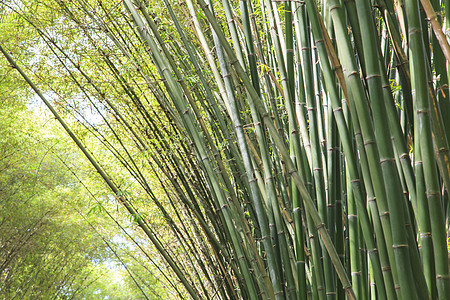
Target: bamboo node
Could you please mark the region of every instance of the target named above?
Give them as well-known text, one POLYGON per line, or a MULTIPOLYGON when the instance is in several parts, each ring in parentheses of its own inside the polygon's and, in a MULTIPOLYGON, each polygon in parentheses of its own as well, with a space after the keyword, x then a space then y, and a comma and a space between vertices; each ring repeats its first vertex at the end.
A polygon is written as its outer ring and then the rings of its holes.
POLYGON ((389 266, 385 266, 387 267, 382 267, 382 272, 390 272, 391 271, 391 267, 389 266))
POLYGON ((322 223, 316 226, 317 230, 320 230, 321 228, 325 228, 325 225, 326 224, 322 223))
POLYGON ((274 293, 275 296, 280 295, 284 292, 280 290, 280 291, 274 293))
POLYGON ((438 192, 428 192, 427 190, 426 194, 427 198, 431 196, 432 198, 432 196, 436 196, 439 197, 440 195, 440 193, 438 192))
POLYGON ((374 74, 366 76, 366 80, 373 79, 371 78, 381 77, 381 75, 379 74, 374 74))
POLYGON ((372 141, 368 141, 364 143, 364 146, 367 146, 371 144, 376 144, 376 143, 373 139, 372 141))
POLYGON ((238 59, 233 59, 235 60, 231 60, 230 63, 231 65, 235 65, 235 64, 239 63, 238 59))
POLYGON ((423 232, 425 233, 421 233, 420 236, 422 238, 427 237, 431 237, 432 235, 432 233, 430 232, 423 232))
POLYGON ((380 159, 380 164, 388 163, 389 162, 393 162, 394 161, 393 157, 392 159, 380 159))
POLYGON ((352 286, 350 285, 345 285, 347 286, 343 286, 343 289, 347 291, 348 290, 352 289, 352 286))
POLYGON ((270 176, 266 177, 266 183, 267 183, 272 180, 273 180, 274 177, 273 176, 270 176))
POLYGON ((353 76, 358 75, 358 72, 357 71, 353 71, 347 76, 349 77, 353 76))
POLYGON ((419 28, 413 28, 408 30, 409 34, 420 33, 421 35, 422 31, 420 28, 419 28))
POLYGON ((351 272, 351 276, 357 275, 361 275, 362 274, 361 271, 357 271, 355 272, 351 272))
POLYGON ((388 217, 390 215, 389 211, 386 211, 380 214, 380 218, 384 217, 388 217))
POLYGON ((400 155, 399 158, 400 159, 409 158, 409 155, 406 153, 404 153, 400 155))
POLYGON ((330 13, 333 11, 331 10, 337 9, 341 7, 340 5, 330 5, 329 8, 330 13))
POLYGON ((368 202, 376 202, 377 201, 377 197, 369 197, 368 200, 368 202))
POLYGON ((353 183, 359 183, 360 181, 359 177, 358 179, 354 179, 349 182, 353 183))
POLYGON ((437 274, 436 277, 436 279, 442 279, 446 280, 450 279, 450 274, 437 274))
POLYGON ((397 245, 393 244, 392 247, 395 251, 395 249, 403 248, 407 248, 410 247, 406 244, 399 244, 397 245))
POLYGON ((323 39, 319 39, 317 40, 316 40, 315 44, 322 43, 325 41, 323 39))
POLYGON ((448 149, 447 149, 443 147, 441 148, 439 148, 437 152, 439 154, 443 153, 448 152, 448 149))

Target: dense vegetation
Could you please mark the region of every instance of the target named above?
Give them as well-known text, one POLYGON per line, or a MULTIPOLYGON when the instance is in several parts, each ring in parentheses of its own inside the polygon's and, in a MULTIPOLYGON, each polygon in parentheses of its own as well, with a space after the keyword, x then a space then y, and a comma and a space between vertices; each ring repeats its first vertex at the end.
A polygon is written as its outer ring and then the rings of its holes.
POLYGON ((115 0, 7 0, 0 3, 1 93, 6 96, 1 103, 0 248, 1 298, 96 298, 293 299, 450 299, 450 280, 447 240, 448 236, 450 105, 447 65, 450 49, 444 32, 449 26, 450 5, 440 0, 309 1, 115 0), (123 280, 111 281, 119 273, 123 280))

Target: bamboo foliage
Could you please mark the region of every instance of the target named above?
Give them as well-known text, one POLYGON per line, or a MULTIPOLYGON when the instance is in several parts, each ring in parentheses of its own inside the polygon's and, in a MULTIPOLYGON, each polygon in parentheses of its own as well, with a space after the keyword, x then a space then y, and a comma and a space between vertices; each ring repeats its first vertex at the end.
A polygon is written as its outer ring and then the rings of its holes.
POLYGON ((298 2, 206 0, 150 1, 47 1, 65 26, 49 24, 23 6, 6 1, 4 11, 24 19, 35 31, 51 64, 68 77, 66 84, 83 96, 80 103, 89 103, 100 117, 102 126, 89 121, 89 117, 74 108, 58 111, 48 92, 60 90, 56 86, 22 67, 27 61, 20 61, 8 52, 11 46, 2 40, 0 51, 45 103, 160 254, 185 289, 177 295, 197 299, 345 299, 450 299, 447 239, 448 235, 449 133, 449 97, 445 61, 448 45, 442 31, 449 19, 440 17, 439 8, 447 3, 420 1, 434 30, 427 30, 419 1, 405 1, 405 9, 390 0, 375 1, 376 7, 365 1, 312 1, 298 2), (68 119, 78 119, 87 134, 96 137, 133 182, 131 191, 119 188, 120 178, 89 150, 81 132, 74 132, 68 119), (84 50, 75 51, 52 36, 55 29, 64 32, 70 27, 83 42, 84 50), (169 243, 144 215, 152 206, 157 208, 175 242, 169 243), (142 192, 148 196, 149 203, 138 204, 132 194, 142 192), (162 187, 163 193, 156 193, 155 180, 162 187))

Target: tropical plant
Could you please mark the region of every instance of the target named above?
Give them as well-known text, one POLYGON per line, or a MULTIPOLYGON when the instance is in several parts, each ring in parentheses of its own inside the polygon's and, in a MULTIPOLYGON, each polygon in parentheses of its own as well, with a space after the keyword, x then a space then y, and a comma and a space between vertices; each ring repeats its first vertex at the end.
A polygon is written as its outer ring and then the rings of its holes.
POLYGON ((34 30, 37 46, 23 60, 8 53, 12 45, 3 39, 0 51, 47 106, 122 205, 160 255, 156 262, 174 296, 201 299, 223 298, 276 299, 292 298, 305 299, 450 299, 447 239, 448 212, 450 107, 446 64, 450 51, 441 27, 448 28, 447 3, 411 0, 401 3, 388 0, 366 1, 211 1, 199 0, 49 1, 7 1, 3 5, 3 25, 19 19, 27 30, 34 30))
MULTIPOLYGON (((141 297, 141 293, 134 282, 130 282, 110 279, 123 273, 132 272, 132 276, 136 276, 135 267, 136 263, 127 259, 129 251, 133 251, 126 239, 116 232, 117 226, 111 225, 107 216, 103 211, 108 210, 113 213, 116 205, 103 204, 103 210, 94 214, 89 208, 89 203, 94 201, 91 196, 101 197, 104 191, 96 189, 94 185, 90 183, 89 195, 83 182, 87 182, 90 177, 82 160, 55 124, 49 123, 50 115, 43 113, 39 114, 37 109, 33 112, 18 104, 19 99, 13 84, 1 86, 2 94, 9 94, 8 98, 2 99, 0 103, 0 171, 0 265, 0 299, 67 299, 72 298, 105 299, 105 295, 114 295, 120 299, 141 297), (128 260, 116 267, 114 261, 119 258, 128 260), (71 174, 76 168, 78 175, 71 174), (109 240, 108 245, 102 240, 109 240)), ((155 280, 153 276, 147 275, 145 282, 155 280)), ((115 214, 111 217, 121 220, 122 216, 115 214)), ((152 290, 161 289, 155 283, 152 290)), ((164 291, 159 291, 159 295, 164 295, 164 291)))

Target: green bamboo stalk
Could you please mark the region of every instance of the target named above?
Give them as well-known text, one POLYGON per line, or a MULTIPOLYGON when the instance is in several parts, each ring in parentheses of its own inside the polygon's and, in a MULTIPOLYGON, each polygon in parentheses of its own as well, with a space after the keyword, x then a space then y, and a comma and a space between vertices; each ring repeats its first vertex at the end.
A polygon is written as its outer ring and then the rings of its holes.
POLYGON ((315 225, 319 232, 340 278, 347 293, 350 299, 354 299, 355 297, 349 281, 341 264, 334 247, 321 219, 317 212, 305 186, 290 158, 289 153, 284 144, 271 120, 257 94, 244 72, 215 19, 210 12, 206 3, 202 0, 198 0, 199 3, 208 21, 218 35, 222 45, 237 73, 250 94, 251 105, 255 105, 265 124, 269 130, 276 145, 286 165, 288 173, 293 177, 298 188, 303 198, 307 211, 311 216, 315 225))
POLYGON ((355 291, 355 294, 358 299, 365 299, 363 292, 362 281, 362 276, 363 276, 361 268, 361 257, 359 248, 359 244, 358 227, 359 227, 355 200, 353 194, 353 190, 351 186, 351 180, 347 170, 347 203, 348 211, 347 215, 348 221, 349 241, 350 247, 349 251, 350 261, 351 259, 350 265, 352 281, 352 285, 355 291))
MULTIPOLYGON (((281 256, 285 270, 284 274, 287 279, 287 290, 291 297, 296 298, 295 293, 294 273, 291 270, 291 263, 289 259, 288 248, 282 221, 281 213, 278 207, 277 198, 275 194, 275 188, 272 177, 268 171, 272 168, 270 163, 268 160, 268 155, 265 148, 261 142, 259 143, 263 161, 263 167, 265 175, 268 198, 272 201, 268 203, 269 213, 269 219, 271 224, 271 231, 272 239, 279 241, 279 246, 275 245, 276 254, 282 252, 281 256), (273 218, 271 212, 273 210, 273 218)), ((242 18, 244 26, 244 32, 247 49, 250 73, 254 88, 259 94, 260 92, 258 76, 258 72, 256 67, 255 52, 253 45, 253 39, 250 27, 250 20, 248 10, 252 7, 250 2, 240 1, 242 18)), ((253 111, 252 115, 256 115, 253 111)), ((264 141, 260 137, 260 141, 264 141)))
MULTIPOLYGON (((442 49, 441 48, 435 34, 432 37, 432 43, 433 57, 432 66, 435 71, 436 75, 435 83, 436 89, 436 94, 439 106, 441 112, 443 117, 448 115, 450 111, 450 102, 447 100, 450 96, 449 92, 447 66, 442 49)), ((446 38, 443 32, 444 27, 447 27, 445 23, 442 20, 442 13, 444 12, 441 6, 439 1, 434 0, 430 2, 432 3, 432 7, 436 13, 436 22, 438 26, 433 26, 433 30, 435 30, 435 27, 440 27, 440 24, 442 24, 442 30, 438 34, 442 33, 442 37, 445 41, 446 38)), ((443 118, 443 125, 448 142, 449 140, 449 134, 450 128, 448 118, 443 118)), ((448 210, 447 205, 447 199, 444 199, 444 214, 446 217, 448 210)), ((447 190, 447 196, 448 194, 448 188, 447 190)))
MULTIPOLYGON (((264 273, 263 272, 263 274, 264 274, 264 273)), ((264 275, 263 276, 264 278, 264 275)))
MULTIPOLYGON (((433 137, 433 141, 435 144, 435 154, 441 176, 442 176, 447 187, 450 183, 449 158, 448 159, 449 149, 447 135, 445 128, 446 124, 442 117, 433 87, 430 80, 428 83, 428 91, 432 108, 431 113, 433 137)), ((398 65, 401 75, 405 77, 405 80, 401 83, 407 88, 409 87, 410 73, 408 69, 408 61, 401 47, 401 39, 397 29, 393 26, 389 26, 390 33, 393 40, 394 48, 400 62, 398 65)), ((388 8, 387 11, 395 11, 389 8, 393 7, 391 0, 387 0, 384 2, 388 8)), ((392 24, 392 20, 388 16, 388 24, 392 24)), ((448 103, 444 101, 444 106, 448 108, 448 103)), ((404 24, 401 24, 404 33, 404 24)), ((430 67, 427 63, 426 68, 430 67)), ((382 4, 382 0, 379 0, 382 4)))
MULTIPOLYGON (((354 157, 349 135, 339 102, 334 81, 331 77, 331 68, 328 63, 328 59, 324 45, 320 42, 323 40, 316 9, 311 3, 307 2, 307 7, 311 22, 313 32, 317 41, 322 68, 328 70, 323 73, 325 76, 327 89, 330 93, 333 110, 337 123, 339 132, 342 140, 344 153, 349 163, 351 177, 355 195, 357 199, 358 214, 362 223, 364 232, 364 237, 368 246, 371 259, 374 267, 380 271, 374 273, 377 275, 377 286, 380 290, 380 296, 385 294, 383 280, 381 276, 381 268, 378 261, 378 255, 375 249, 381 247, 376 247, 371 234, 370 224, 365 206, 362 202, 363 201, 358 174, 355 163, 351 163, 354 157)), ((383 276, 386 281, 386 285, 391 296, 394 289, 388 276, 383 276)), ((383 259, 383 269, 389 271, 389 264, 387 259, 383 259)), ((377 237, 384 240, 382 232, 377 231, 377 237)), ((388 229, 390 229, 390 224, 385 224, 388 229)), ((380 252, 383 254, 386 252, 380 252)))
POLYGON ((432 4, 431 4, 429 0, 422 0, 420 1, 422 5, 422 6, 425 11, 429 21, 431 23, 433 30, 434 34, 438 41, 442 51, 444 55, 448 62, 450 62, 450 46, 447 40, 446 39, 435 11, 432 4))
MULTIPOLYGON (((397 119, 397 117, 393 104, 392 95, 384 72, 382 70, 382 79, 384 87, 384 91, 385 99, 392 99, 385 102, 389 117, 388 118, 390 125, 390 129, 394 131, 392 131, 398 151, 401 153, 400 158, 402 166, 405 176, 408 187, 409 192, 410 192, 414 207, 417 207, 416 200, 416 195, 414 185, 414 176, 409 159, 409 158, 399 125, 398 121, 392 122, 397 119)), ((423 218, 419 218, 419 228, 426 226, 426 220, 423 218)), ((429 243, 425 243, 422 247, 429 247, 429 243)), ((434 276, 428 273, 428 277, 434 276)), ((381 62, 379 66, 383 66, 381 62)), ((420 211, 420 215, 424 211, 420 211)), ((429 288, 432 290, 432 287, 429 288)))
MULTIPOLYGON (((175 104, 183 117, 183 120, 196 146, 200 159, 203 163, 209 175, 214 192, 219 202, 219 207, 228 208, 228 204, 224 197, 223 192, 224 192, 216 178, 212 167, 208 158, 207 152, 204 148, 205 143, 201 139, 189 113, 189 108, 182 101, 182 97, 181 93, 173 79, 168 68, 167 67, 163 70, 161 70, 163 76, 166 78, 168 86, 174 95, 175 104)), ((227 208, 223 210, 225 220, 230 231, 230 235, 233 241, 234 248, 237 252, 237 254, 244 277, 250 293, 251 297, 256 297, 256 290, 247 264, 244 260, 245 254, 231 220, 232 218, 227 208)), ((142 37, 153 49, 157 49, 157 48, 153 40, 143 30, 144 27, 132 3, 126 0, 127 8, 133 13, 134 21, 138 23, 142 37)), ((159 52, 153 51, 153 53, 157 66, 167 66, 164 60, 160 55, 159 52)), ((238 215, 236 219, 240 219, 238 215)))
POLYGON ((409 48, 410 54, 413 59, 411 64, 412 84, 416 91, 415 97, 415 103, 417 123, 419 124, 420 148, 423 164, 423 169, 426 189, 426 193, 429 205, 433 244, 435 258, 436 274, 436 282, 439 299, 445 299, 450 297, 450 281, 448 265, 448 255, 446 245, 446 235, 444 225, 444 218, 440 196, 440 191, 437 172, 434 160, 431 132, 430 105, 427 87, 427 72, 419 72, 414 70, 426 70, 425 63, 422 58, 424 54, 424 50, 423 41, 420 35, 420 24, 418 21, 418 5, 417 1, 406 2, 406 8, 410 30, 409 39, 410 43, 409 48))
MULTIPOLYGON (((342 182, 341 177, 342 169, 342 165, 340 157, 340 152, 338 148, 337 161, 335 169, 337 169, 336 180, 336 184, 335 182, 337 193, 335 203, 335 220, 336 234, 335 243, 337 251, 342 263, 344 263, 345 259, 345 251, 344 247, 345 243, 344 228, 344 224, 343 219, 344 215, 343 200, 343 189, 341 189, 342 182)), ((337 281, 337 299, 344 299, 345 295, 341 286, 341 282, 337 281)))
MULTIPOLYGON (((338 44, 343 53, 343 63, 348 73, 350 85, 353 94, 364 139, 368 153, 369 163, 373 163, 374 172, 377 170, 382 171, 383 175, 379 174, 374 183, 375 193, 379 202, 384 202, 384 199, 388 200, 390 214, 397 216, 391 220, 394 250, 397 267, 399 270, 399 282, 403 292, 408 298, 415 299, 416 295, 415 288, 412 284, 413 280, 408 247, 404 225, 405 221, 402 210, 404 206, 402 201, 391 201, 392 197, 399 199, 403 199, 399 184, 398 178, 393 161, 393 155, 389 136, 387 136, 386 124, 381 118, 385 113, 384 104, 373 99, 380 99, 378 95, 382 94, 377 59, 367 60, 371 57, 368 53, 376 48, 372 31, 366 36, 366 42, 363 46, 365 51, 367 68, 372 68, 368 72, 369 93, 372 100, 372 107, 374 115, 375 134, 379 143, 375 144, 375 138, 371 124, 367 122, 370 118, 368 112, 368 108, 364 102, 365 97, 360 80, 354 75, 358 74, 356 70, 350 46, 343 21, 343 15, 336 1, 331 1, 330 6, 333 19, 335 25, 338 44), (379 157, 375 146, 377 144, 382 165, 377 162, 379 157), (380 179, 384 178, 385 190, 380 179), (371 43, 371 47, 366 47, 367 43, 371 43), (384 198, 388 194, 391 198, 384 198)), ((373 181, 376 176, 372 176, 373 181)), ((360 18, 361 21, 366 18, 360 18)))
MULTIPOLYGON (((379 72, 378 63, 376 60, 369 60, 369 57, 373 57, 377 55, 379 51, 371 52, 371 51, 379 48, 374 48, 377 42, 373 37, 377 35, 370 14, 370 8, 364 1, 357 1, 357 6, 361 27, 367 32, 373 32, 366 37, 372 36, 370 40, 367 37, 363 46, 367 56, 366 60, 368 76, 367 79, 371 99, 379 99, 382 94, 381 83, 381 76, 379 72)), ((391 183, 394 178, 399 179, 396 175, 392 159, 394 155, 388 141, 390 137, 386 134, 388 131, 385 121, 377 122, 377 116, 383 116, 386 112, 384 104, 377 101, 372 100, 372 108, 375 126, 375 133, 379 141, 384 139, 384 143, 389 147, 379 147, 380 155, 386 156, 383 161, 389 159, 392 163, 383 163, 382 167, 387 170, 384 172, 391 183)), ((419 282, 418 294, 424 292, 424 280, 417 256, 411 251, 415 251, 415 243, 410 240, 408 242, 410 249, 410 256, 416 280, 419 282)), ((401 214, 409 209, 404 201, 395 201, 402 204, 398 207, 389 203, 390 210, 394 213, 396 212, 401 214)), ((396 192, 396 195, 400 195, 400 180, 391 186, 387 186, 386 192, 390 195, 396 192), (396 188, 395 190, 391 188, 396 188)), ((407 214, 404 214, 405 217, 404 222, 409 223, 409 218, 407 214)), ((398 124, 393 127, 399 129, 398 124)), ((426 293, 420 296, 427 297, 426 293)), ((392 223, 394 229, 396 225, 392 223)), ((408 236, 412 239, 412 235, 408 236)), ((399 139, 402 137, 396 137, 399 139)), ((403 197, 399 199, 405 199, 403 197)))
MULTIPOLYGON (((132 216, 138 216, 135 210, 131 207, 126 198, 122 194, 121 196, 119 190, 102 168, 101 168, 93 157, 71 130, 49 102, 37 87, 19 67, 5 49, 0 44, 0 50, 8 61, 21 75, 24 79, 42 100, 52 113, 77 146, 83 153, 105 182, 114 193, 115 193, 122 203, 132 216)), ((184 275, 171 257, 167 253, 141 218, 136 217, 135 220, 169 264, 185 287, 188 292, 194 299, 198 299, 197 293, 190 283, 186 279, 184 275)))
MULTIPOLYGON (((450 6, 448 2, 448 0, 444 0, 443 3, 444 11, 443 11, 445 18, 444 17, 444 22, 443 29, 446 36, 447 40, 449 40, 450 17, 450 6)), ((440 106, 442 113, 443 117, 450 114, 450 102, 448 101, 442 101, 441 103, 440 101, 440 106)), ((447 136, 447 141, 450 141, 450 122, 449 118, 444 118, 443 122, 444 122, 445 131, 447 136)), ((448 82, 445 86, 445 81, 444 83, 441 87, 441 91, 446 97, 449 93, 449 87, 448 82)), ((447 69, 447 74, 446 79, 450 78, 449 74, 447 69)), ((442 11, 441 9, 441 13, 442 15, 442 11)))
POLYGON ((337 128, 334 117, 330 98, 328 96, 327 103, 327 116, 328 122, 326 135, 327 161, 327 208, 328 225, 330 232, 330 234, 336 245, 336 202, 338 198, 338 194, 339 172, 338 156, 339 152, 339 145, 337 128))
MULTIPOLYGON (((448 179, 445 162, 447 150, 446 116, 439 111, 448 104, 439 87, 438 77, 431 80, 431 72, 445 72, 444 63, 439 64, 439 51, 419 53, 432 31, 417 33, 425 23, 405 15, 400 2, 393 5, 392 1, 377 0, 375 9, 363 1, 346 1, 347 20, 337 0, 321 1, 324 23, 314 2, 280 4, 269 2, 254 10, 250 1, 241 0, 241 10, 225 0, 216 17, 211 4, 198 0, 203 10, 189 2, 190 13, 182 0, 174 12, 166 1, 174 25, 157 28, 144 5, 127 0, 136 19, 114 18, 108 5, 100 4, 100 13, 83 0, 72 6, 59 0, 61 10, 86 37, 101 57, 92 63, 95 74, 117 82, 109 88, 89 79, 92 74, 77 67, 51 40, 47 45, 78 91, 84 94, 101 115, 105 108, 116 119, 106 120, 107 133, 90 124, 84 116, 73 113, 93 137, 105 139, 109 133, 114 139, 100 142, 150 196, 147 170, 139 166, 122 135, 127 135, 141 157, 164 172, 163 184, 170 183, 169 209, 158 204, 176 238, 182 256, 177 260, 173 250, 163 246, 154 233, 156 242, 162 246, 198 297, 211 297, 211 289, 216 286, 219 297, 239 298, 311 297, 324 299, 336 286, 332 273, 322 266, 320 257, 328 252, 349 296, 354 297, 349 284, 350 267, 360 264, 361 276, 352 279, 358 298, 396 299, 409 297, 413 293, 419 299, 447 296, 450 277, 442 265, 446 253, 445 236, 448 179), (124 56, 112 57, 82 24, 83 16, 92 19, 124 56), (413 111, 409 84, 411 72, 414 90, 415 132, 408 114, 413 111), (405 32, 410 32, 411 69, 402 48, 406 40, 405 32), (342 206, 336 184, 348 190, 348 209, 342 206), (268 275, 273 270, 279 277, 279 285, 273 283, 268 275), (412 169, 408 147, 413 148, 416 165, 412 169), (203 253, 210 253, 209 266, 201 261, 203 253), (391 85, 403 87, 403 93, 391 91, 391 85), (312 53, 309 39, 314 36, 316 49, 312 53), (348 213, 350 222, 342 225, 342 216, 348 213), (344 247, 344 229, 351 247, 344 247), (341 148, 343 152, 338 159, 332 151, 341 148), (205 252, 196 247, 209 242, 205 252), (333 44, 336 34, 339 60, 333 44), (185 31, 180 25, 186 21, 190 29, 185 31), (226 277, 223 287, 219 286, 220 276, 226 277), (191 36, 201 40, 198 44, 190 42, 191 36), (417 60, 424 60, 424 66, 414 65, 417 60), (317 110, 307 112, 305 104, 317 110), (142 56, 142 40, 147 54, 142 56), (316 172, 320 164, 327 170, 316 172), (398 34, 399 24, 405 39, 398 34), (322 139, 327 141, 327 156, 322 139), (295 11, 295 29, 291 23, 295 11), (284 19, 278 15, 283 7, 284 19), (265 240, 270 231, 270 244, 265 240), (218 25, 226 19, 231 23, 218 25), (341 266, 347 262, 347 272, 341 266)), ((128 202, 139 218, 136 208, 128 202)))
MULTIPOLYGON (((291 268, 291 264, 289 260, 288 248, 283 229, 283 224, 280 211, 276 199, 275 188, 270 170, 271 170, 271 164, 268 158, 267 150, 265 147, 265 139, 263 134, 260 130, 258 125, 257 130, 257 134, 260 146, 262 156, 267 188, 269 197, 273 202, 271 206, 269 206, 269 211, 272 210, 274 214, 274 224, 273 229, 278 235, 277 239, 279 240, 282 253, 283 265, 286 270, 285 275, 287 278, 287 288, 289 296, 296 298, 295 286, 295 282, 291 268)), ((295 118, 292 106, 293 101, 291 100, 292 94, 290 94, 289 84, 286 80, 285 69, 281 54, 280 43, 275 34, 272 34, 272 39, 276 47, 277 58, 282 78, 282 83, 284 90, 284 94, 286 98, 286 105, 288 108, 289 122, 290 130, 294 146, 299 145, 298 140, 298 136, 295 124, 295 118)), ((257 112, 251 106, 252 114, 255 124, 259 123, 260 119, 257 112)), ((251 33, 246 30, 246 35, 247 44, 252 43, 251 33)), ((250 68, 251 74, 257 74, 256 65, 251 63, 250 68)), ((273 19, 270 5, 266 4, 269 10, 269 18, 273 24, 273 19)), ((253 84, 259 95, 259 84, 255 83, 252 76, 253 84)), ((293 148, 292 151, 294 159, 298 151, 293 148)), ((253 47, 246 47, 250 50, 249 55, 252 55, 253 47)), ((249 62, 253 62, 252 56, 249 56, 249 62)), ((246 9, 246 5, 243 5, 242 9, 246 9)))
MULTIPOLYGON (((306 107, 309 121, 308 127, 300 127, 300 131, 307 132, 309 127, 309 140, 308 142, 311 146, 311 154, 310 167, 313 171, 314 177, 314 182, 318 209, 322 219, 327 221, 327 227, 334 226, 334 224, 328 223, 327 212, 327 201, 325 192, 324 173, 323 169, 321 148, 319 140, 319 131, 317 112, 320 108, 315 102, 316 97, 314 93, 313 77, 313 73, 311 65, 311 56, 307 54, 310 51, 309 40, 303 16, 300 11, 297 15, 299 28, 299 45, 302 49, 302 67, 303 71, 299 77, 299 82, 301 86, 300 90, 304 89, 305 93, 300 93, 300 97, 304 96, 305 98, 297 100, 301 103, 306 103, 306 107)), ((326 284, 326 294, 328 299, 334 299, 336 295, 335 285, 333 273, 330 262, 326 254, 324 246, 322 250, 324 269, 324 273, 326 284)), ((287 41, 291 43, 290 38, 293 34, 287 34, 287 41)), ((288 47, 287 57, 290 58, 290 47, 288 47)), ((300 117, 302 113, 300 110, 296 117, 300 117)), ((292 85, 295 78, 290 78, 292 85)), ((290 17, 291 22, 289 28, 292 24, 292 18, 290 17)), ((291 8, 285 10, 289 12, 291 8)), ((334 234, 332 234, 333 240, 334 242, 334 234)))
POLYGON ((429 294, 431 299, 437 299, 436 282, 436 276, 434 262, 434 257, 432 239, 432 230, 429 215, 429 209, 426 197, 426 190, 423 170, 423 166, 420 143, 419 124, 414 125, 415 145, 414 152, 417 196, 417 205, 418 205, 416 218, 418 219, 421 245, 421 254, 425 277, 427 282, 429 294))
POLYGON ((361 257, 361 261, 362 265, 361 267, 362 273, 362 294, 364 299, 369 299, 369 280, 367 252, 368 252, 364 242, 364 240, 361 236, 363 233, 361 229, 360 225, 358 233, 360 237, 359 240, 359 249, 361 257))
MULTIPOLYGON (((222 48, 218 40, 216 35, 214 35, 216 49, 226 88, 228 97, 231 115, 239 142, 238 143, 242 153, 248 179, 252 194, 255 207, 259 207, 260 211, 257 211, 262 235, 262 239, 265 245, 265 249, 269 253, 273 246, 271 242, 267 218, 266 213, 262 210, 260 194, 257 188, 256 182, 253 176, 253 167, 247 147, 247 143, 244 137, 244 133, 242 129, 241 121, 239 115, 239 111, 233 93, 233 88, 228 69, 224 56, 222 48)), ((282 273, 276 269, 280 268, 274 266, 275 262, 274 252, 268 255, 269 264, 272 263, 272 270, 268 272, 270 273, 273 281, 274 281, 275 272, 282 273)), ((275 289, 272 293, 280 293, 281 290, 275 289)), ((254 86, 259 86, 260 85, 254 82, 254 86)), ((277 294, 273 294, 273 296, 282 296, 277 294)), ((276 288, 276 284, 273 285, 276 288)))
MULTIPOLYGON (((181 298, 181 294, 177 286, 173 282, 161 269, 150 256, 148 252, 144 249, 142 247, 130 234, 104 206, 103 210, 107 215, 121 230, 139 249, 154 266, 160 271, 164 278, 165 278, 178 294, 181 298)), ((67 164, 63 158, 54 153, 62 164, 66 167, 88 193, 90 197, 94 199, 96 203, 100 204, 100 202, 97 198, 92 192, 89 188, 68 164, 67 164)), ((77 211, 82 218, 87 221, 85 216, 81 212, 77 210, 77 211)), ((73 206, 72 202, 66 201, 69 205, 73 206)), ((75 206, 74 209, 78 209, 75 206)), ((149 270, 146 268, 147 272, 149 270)))
POLYGON ((246 48, 250 74, 253 85, 256 91, 260 94, 260 89, 259 78, 257 69, 256 64, 256 57, 253 40, 252 32, 250 24, 249 10, 247 6, 251 6, 251 2, 247 0, 239 0, 240 6, 241 17, 243 25, 245 40, 245 44, 246 48))

